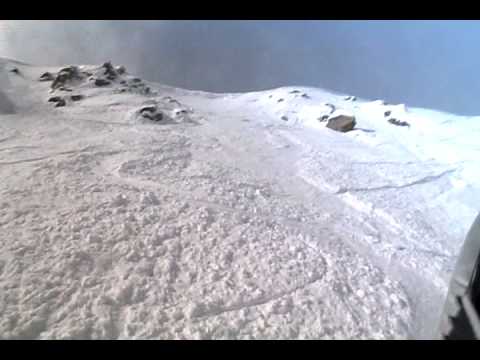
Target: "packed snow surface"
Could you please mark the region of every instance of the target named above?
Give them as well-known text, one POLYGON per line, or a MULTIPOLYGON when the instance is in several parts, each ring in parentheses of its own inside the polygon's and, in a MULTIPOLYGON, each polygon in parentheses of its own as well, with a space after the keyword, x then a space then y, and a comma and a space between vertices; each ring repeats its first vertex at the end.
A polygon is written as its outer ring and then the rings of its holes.
POLYGON ((80 66, 66 74, 73 77, 52 91, 52 81, 38 81, 45 71, 56 76, 61 68, 41 68, 2 58, 0 62, 0 308, 0 339, 391 339, 433 337, 455 259, 480 203, 480 174, 477 160, 480 156, 480 119, 349 97, 315 88, 291 87, 241 94, 216 94, 178 89, 147 82, 119 69, 106 66, 80 66), (342 133, 325 128, 325 119, 336 113, 356 116, 355 130, 342 133))

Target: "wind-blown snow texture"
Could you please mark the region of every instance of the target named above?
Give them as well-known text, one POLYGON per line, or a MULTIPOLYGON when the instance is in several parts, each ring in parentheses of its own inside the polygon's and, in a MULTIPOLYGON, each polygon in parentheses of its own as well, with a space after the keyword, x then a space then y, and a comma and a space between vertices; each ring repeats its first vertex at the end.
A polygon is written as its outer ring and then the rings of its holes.
MULTIPOLYGON (((138 90, 128 73, 102 88, 87 80, 68 85, 72 92, 54 91, 57 96, 84 95, 83 99, 58 108, 49 103, 50 83, 37 80, 46 69, 1 59, 0 78, 0 339, 288 339, 396 339, 432 337, 435 330, 452 268, 466 232, 478 209, 480 178, 474 162, 480 154, 477 140, 480 128, 478 119, 355 99, 313 88, 290 87, 248 94, 216 94, 188 91, 142 82, 152 90, 147 93, 138 90), (333 111, 332 107, 356 115, 356 129, 344 134, 327 129, 318 118, 333 111), (141 118, 140 108, 154 105, 166 115, 160 123, 141 118), (387 121, 388 117, 408 122, 410 126, 395 126, 387 121), (20 73, 9 72, 15 66, 20 73)), ((98 75, 100 66, 87 66, 80 69, 98 75)))

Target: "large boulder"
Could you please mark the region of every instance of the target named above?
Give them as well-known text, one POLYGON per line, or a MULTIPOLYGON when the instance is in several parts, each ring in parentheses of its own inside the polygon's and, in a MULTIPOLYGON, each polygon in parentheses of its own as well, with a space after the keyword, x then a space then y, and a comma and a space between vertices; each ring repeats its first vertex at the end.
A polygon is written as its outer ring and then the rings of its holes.
POLYGON ((353 130, 356 124, 355 116, 345 113, 335 112, 329 116, 326 126, 327 127, 333 130, 343 132, 347 132, 353 130))

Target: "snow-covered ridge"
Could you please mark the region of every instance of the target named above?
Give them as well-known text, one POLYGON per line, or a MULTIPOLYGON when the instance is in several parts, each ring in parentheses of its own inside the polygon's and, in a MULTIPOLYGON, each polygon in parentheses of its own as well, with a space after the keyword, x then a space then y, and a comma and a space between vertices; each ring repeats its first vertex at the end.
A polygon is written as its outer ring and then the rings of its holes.
POLYGON ((474 162, 478 155, 478 119, 368 100, 309 87, 288 87, 242 94, 215 94, 174 88, 142 80, 115 64, 42 68, 0 58, 0 254, 0 338, 386 338, 431 337, 450 272, 465 233, 478 210, 480 178, 474 162), (353 130, 339 133, 327 127, 330 120, 338 115, 356 118, 353 130))

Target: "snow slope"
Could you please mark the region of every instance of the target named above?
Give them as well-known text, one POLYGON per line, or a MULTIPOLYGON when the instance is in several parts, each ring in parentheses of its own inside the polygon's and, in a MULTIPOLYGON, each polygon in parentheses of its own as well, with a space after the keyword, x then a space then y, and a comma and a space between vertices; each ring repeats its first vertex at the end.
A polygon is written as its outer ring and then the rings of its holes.
MULTIPOLYGON (((466 232, 478 209, 480 179, 473 160, 479 155, 477 119, 363 100, 345 100, 345 96, 314 88, 292 87, 242 94, 216 94, 178 89, 142 81, 151 91, 142 93, 128 73, 102 88, 87 80, 68 85, 72 92, 50 91, 50 82, 38 82, 41 73, 59 68, 42 68, 1 59, 0 72, 0 338, 73 339, 285 339, 386 339, 429 338, 433 335, 454 261, 466 232), (342 134, 328 129, 317 119, 333 108, 356 115, 356 130, 342 134), (140 108, 154 105, 164 113, 164 121, 154 122, 140 117, 140 108), (68 101, 63 108, 47 101, 51 95, 84 95, 81 101, 68 101), (409 127, 396 126, 387 122, 384 113, 410 123, 409 127), (21 71, 17 74, 9 71, 13 66, 21 71)), ((100 77, 102 66, 85 66, 80 68, 100 77)))

